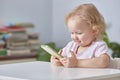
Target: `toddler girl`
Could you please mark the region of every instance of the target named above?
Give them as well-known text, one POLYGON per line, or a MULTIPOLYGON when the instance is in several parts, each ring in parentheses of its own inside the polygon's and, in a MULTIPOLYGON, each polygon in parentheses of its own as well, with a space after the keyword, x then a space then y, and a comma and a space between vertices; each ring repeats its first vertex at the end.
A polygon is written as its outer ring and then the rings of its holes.
POLYGON ((61 59, 60 60, 53 56, 51 56, 51 62, 52 64, 57 66, 72 67, 76 67, 93 68, 103 68, 108 67, 110 60, 110 56, 108 54, 108 48, 106 44, 103 40, 103 34, 105 31, 105 24, 104 19, 100 13, 98 11, 96 7, 92 4, 83 4, 74 9, 69 13, 66 15, 65 19, 66 25, 67 25, 71 35, 72 41, 69 42, 69 43, 58 53, 64 57, 61 59))

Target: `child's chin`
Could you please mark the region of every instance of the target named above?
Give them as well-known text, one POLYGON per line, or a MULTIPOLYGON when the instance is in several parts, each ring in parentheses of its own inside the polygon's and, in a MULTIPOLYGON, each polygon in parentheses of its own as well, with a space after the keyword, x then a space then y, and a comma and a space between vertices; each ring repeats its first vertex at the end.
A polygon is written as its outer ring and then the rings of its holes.
POLYGON ((80 43, 76 43, 79 45, 77 46, 81 46, 84 47, 85 45, 80 43))
POLYGON ((80 42, 74 42, 79 46, 85 46, 80 42))
POLYGON ((78 42, 75 43, 79 45, 77 46, 82 46, 82 44, 78 42))

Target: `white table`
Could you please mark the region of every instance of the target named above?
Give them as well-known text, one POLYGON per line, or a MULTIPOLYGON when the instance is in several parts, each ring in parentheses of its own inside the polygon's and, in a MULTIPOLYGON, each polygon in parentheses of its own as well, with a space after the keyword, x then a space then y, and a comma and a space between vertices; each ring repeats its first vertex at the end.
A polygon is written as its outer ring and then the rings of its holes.
MULTIPOLYGON (((104 80, 102 79, 107 80, 120 80, 120 78, 116 78, 120 76, 120 70, 107 68, 105 69, 100 69, 84 68, 68 68, 60 67, 56 67, 50 66, 52 65, 48 62, 35 61, 33 62, 28 62, 20 63, 10 64, 0 65, 0 76, 4 76, 18 78, 32 80, 70 80, 68 79, 77 80, 104 80), (115 78, 117 79, 114 79, 115 78)), ((3 78, 2 80, 4 80, 3 78)))

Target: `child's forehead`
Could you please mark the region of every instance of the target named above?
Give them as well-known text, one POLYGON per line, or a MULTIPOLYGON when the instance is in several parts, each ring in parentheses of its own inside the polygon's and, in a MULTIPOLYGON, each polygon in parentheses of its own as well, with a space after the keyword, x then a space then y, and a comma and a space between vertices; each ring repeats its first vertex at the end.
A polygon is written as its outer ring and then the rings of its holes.
POLYGON ((74 18, 70 18, 68 22, 68 26, 70 23, 71 27, 72 25, 77 27, 77 26, 81 27, 85 27, 86 26, 87 27, 91 25, 86 21, 87 20, 82 19, 79 17, 72 17, 74 18))
POLYGON ((70 31, 78 31, 78 32, 82 31, 91 30, 92 28, 88 22, 83 19, 77 17, 75 18, 71 18, 68 22, 68 27, 70 31))
POLYGON ((78 16, 74 16, 70 18, 69 18, 68 22, 71 21, 77 23, 84 24, 82 23, 87 24, 88 24, 87 20, 84 19, 78 16))

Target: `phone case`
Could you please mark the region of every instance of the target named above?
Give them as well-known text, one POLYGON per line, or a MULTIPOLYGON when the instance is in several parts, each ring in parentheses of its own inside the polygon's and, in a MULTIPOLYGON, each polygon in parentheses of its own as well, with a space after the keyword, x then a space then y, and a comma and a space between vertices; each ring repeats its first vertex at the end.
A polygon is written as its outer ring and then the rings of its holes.
POLYGON ((63 57, 60 55, 53 49, 47 45, 41 45, 41 48, 45 50, 47 52, 53 56, 57 57, 59 59, 63 57))

